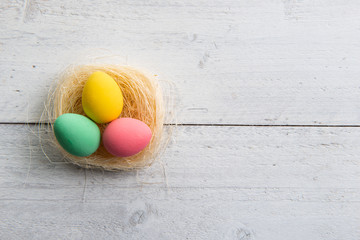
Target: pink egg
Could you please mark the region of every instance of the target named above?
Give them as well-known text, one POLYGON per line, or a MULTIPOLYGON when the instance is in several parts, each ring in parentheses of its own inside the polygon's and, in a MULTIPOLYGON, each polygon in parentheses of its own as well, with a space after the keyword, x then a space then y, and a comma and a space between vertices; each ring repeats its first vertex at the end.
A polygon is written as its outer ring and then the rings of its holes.
POLYGON ((118 118, 120 119, 113 120, 105 129, 102 137, 104 146, 107 150, 107 151, 113 155, 121 157, 126 157, 131 156, 138 153, 146 147, 149 143, 151 139, 152 135, 151 129, 143 122, 139 120, 131 118, 118 118))

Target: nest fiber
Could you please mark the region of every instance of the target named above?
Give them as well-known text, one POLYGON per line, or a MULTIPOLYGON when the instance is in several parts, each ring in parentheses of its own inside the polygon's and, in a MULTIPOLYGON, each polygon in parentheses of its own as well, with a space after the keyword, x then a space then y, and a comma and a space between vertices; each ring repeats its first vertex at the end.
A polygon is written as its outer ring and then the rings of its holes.
MULTIPOLYGON (((107 152, 102 143, 95 153, 87 157, 79 157, 71 155, 61 148, 52 133, 51 140, 60 150, 67 160, 73 163, 86 168, 101 168, 107 170, 128 170, 145 167, 150 165, 166 147, 169 136, 165 140, 163 134, 163 128, 165 113, 164 101, 161 88, 155 77, 149 77, 137 70, 126 66, 108 65, 88 65, 71 67, 66 70, 55 87, 50 93, 46 109, 41 120, 48 120, 50 124, 49 126, 52 130, 52 124, 57 117, 66 113, 76 113, 86 116, 82 107, 82 94, 83 88, 89 76, 96 71, 103 71, 112 77, 121 89, 123 95, 124 103, 123 109, 120 117, 128 117, 137 119, 142 121, 148 125, 152 131, 153 135, 151 140, 147 147, 138 154, 128 157, 116 157, 107 152)), ((98 124, 102 134, 107 124, 98 124)))

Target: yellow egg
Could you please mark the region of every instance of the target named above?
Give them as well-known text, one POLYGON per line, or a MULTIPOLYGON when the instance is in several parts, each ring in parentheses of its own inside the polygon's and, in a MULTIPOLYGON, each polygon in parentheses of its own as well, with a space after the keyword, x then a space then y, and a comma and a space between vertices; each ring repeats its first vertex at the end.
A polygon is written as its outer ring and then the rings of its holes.
POLYGON ((112 77, 104 72, 98 71, 93 73, 92 73, 85 84, 82 95, 82 105, 85 113, 93 120, 98 123, 105 123, 110 122, 115 119, 119 117, 123 107, 123 98, 122 93, 119 87, 112 77))

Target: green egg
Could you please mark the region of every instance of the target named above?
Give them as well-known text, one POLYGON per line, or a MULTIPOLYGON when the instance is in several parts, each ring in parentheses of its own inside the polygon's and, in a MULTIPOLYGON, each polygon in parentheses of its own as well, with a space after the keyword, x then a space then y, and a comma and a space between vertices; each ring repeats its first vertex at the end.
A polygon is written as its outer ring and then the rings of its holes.
POLYGON ((82 157, 91 155, 93 153, 98 149, 100 142, 100 131, 97 125, 87 117, 77 114, 70 113, 66 113, 58 117, 55 122, 53 127, 56 138, 60 145, 69 153, 73 155, 82 157))

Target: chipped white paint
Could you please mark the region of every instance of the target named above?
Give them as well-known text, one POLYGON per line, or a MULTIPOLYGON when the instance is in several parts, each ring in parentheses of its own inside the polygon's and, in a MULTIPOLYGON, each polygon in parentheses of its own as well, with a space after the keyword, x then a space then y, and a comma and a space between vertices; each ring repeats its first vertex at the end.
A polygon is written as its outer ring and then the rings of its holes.
POLYGON ((0 215, 0 231, 5 239, 28 238, 39 239, 97 239, 101 238, 120 239, 287 239, 338 239, 358 239, 360 235, 360 216, 357 211, 360 207, 360 169, 358 159, 360 152, 360 128, 292 128, 250 127, 178 127, 177 144, 172 144, 164 156, 163 161, 167 175, 167 187, 162 168, 159 164, 138 173, 131 172, 113 173, 80 169, 72 165, 62 163, 57 151, 48 148, 55 163, 49 163, 40 150, 34 128, 21 125, 0 125, 0 156, 0 215))
POLYGON ((118 1, 112 0, 80 1, 0 0, 0 92, 0 186, 0 239, 182 239, 301 240, 305 239, 328 240, 349 240, 360 239, 360 164, 360 127, 270 127, 180 126, 172 144, 163 157, 163 162, 141 171, 114 173, 85 170, 63 163, 57 151, 49 146, 44 147, 54 163, 49 163, 42 153, 36 136, 31 132, 36 130, 35 126, 11 123, 34 122, 38 120, 50 84, 64 66, 100 55, 116 55, 112 59, 151 71, 161 79, 175 81, 179 92, 179 123, 212 124, 290 124, 321 125, 325 124, 358 125, 360 118, 360 47, 359 42, 360 2, 337 0, 294 1, 290 0, 218 1, 118 1))
POLYGON ((178 87, 181 102, 179 123, 288 124, 355 124, 360 122, 360 86, 359 82, 360 50, 359 40, 360 2, 355 0, 311 1, 274 0, 240 1, 192 1, 131 1, 99 0, 90 2, 29 0, 25 2, 5 0, 0 2, 0 55, 1 90, 0 107, 3 112, 0 116, 1 122, 36 122, 39 118, 49 85, 63 67, 70 63, 78 62, 85 55, 117 55, 118 63, 127 63, 158 75, 162 79, 174 81, 178 87))

